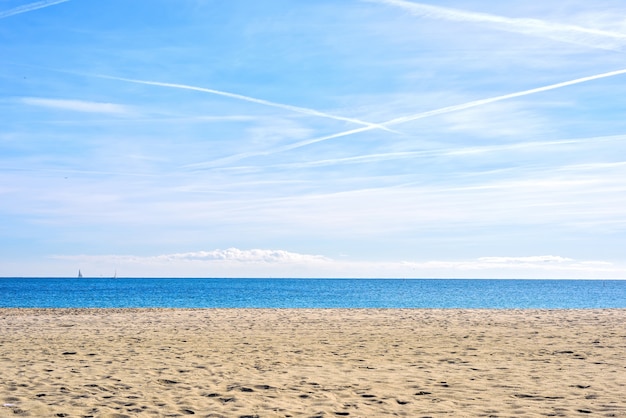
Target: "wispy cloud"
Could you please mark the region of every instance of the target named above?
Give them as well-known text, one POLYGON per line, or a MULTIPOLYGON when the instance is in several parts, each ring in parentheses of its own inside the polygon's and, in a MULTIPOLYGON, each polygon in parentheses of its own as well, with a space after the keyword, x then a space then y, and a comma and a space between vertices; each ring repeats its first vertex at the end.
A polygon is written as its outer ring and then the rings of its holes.
MULTIPOLYGON (((448 157, 459 156, 463 157, 493 153, 516 151, 533 150, 571 146, 578 146, 591 143, 601 143, 626 140, 626 135, 616 135, 614 136, 580 138, 549 141, 529 141, 494 145, 429 149, 416 151, 404 151, 368 154, 339 158, 280 164, 266 167, 281 168, 294 168, 317 167, 344 164, 355 164, 368 163, 392 160, 408 159, 420 157, 448 157)), ((626 163, 601 163, 589 165, 581 165, 580 168, 609 168, 622 166, 626 163)))
POLYGON ((571 258, 561 257, 562 256, 545 255, 547 256, 536 256, 514 257, 482 257, 477 260, 480 262, 505 264, 532 263, 561 263, 573 261, 571 258))
POLYGON ((184 166, 184 168, 193 169, 202 169, 220 166, 247 158, 257 156, 261 156, 279 153, 299 148, 316 143, 351 135, 362 132, 370 131, 375 128, 369 127, 362 127, 346 131, 317 138, 305 140, 275 148, 261 151, 250 152, 242 153, 206 162, 195 163, 184 166))
POLYGON ((47 1, 41 1, 28 4, 11 9, 0 13, 0 19, 6 18, 12 16, 36 10, 63 3, 70 1, 71 0, 51 0, 47 1))
POLYGON ((243 95, 219 90, 200 87, 182 84, 133 79, 103 75, 98 75, 98 77, 132 83, 196 91, 235 99, 286 110, 297 113, 352 123, 366 126, 372 129, 380 129, 390 131, 392 130, 385 126, 360 120, 360 119, 345 117, 331 114, 312 109, 302 107, 279 103, 243 95))
POLYGON ((481 24, 485 24, 498 30, 535 36, 583 46, 608 50, 623 51, 626 44, 626 34, 613 31, 609 31, 528 18, 513 18, 490 14, 469 11, 400 0, 369 0, 367 1, 385 4, 402 8, 417 16, 434 19, 446 20, 456 22, 465 22, 481 24))
MULTIPOLYGON (((622 69, 614 71, 603 73, 540 87, 488 98, 467 102, 462 104, 454 105, 406 116, 398 117, 379 124, 385 127, 393 126, 431 117, 464 110, 486 105, 502 101, 526 96, 605 78, 626 74, 626 69, 622 69)), ((213 161, 192 164, 185 166, 188 168, 207 168, 229 163, 253 156, 260 156, 273 154, 295 149, 317 143, 368 131, 375 129, 377 127, 371 126, 362 127, 316 138, 301 141, 269 150, 239 154, 213 161)))
POLYGON ((554 277, 563 278, 586 278, 590 279, 609 278, 623 278, 626 274, 626 269, 622 266, 616 265, 610 262, 594 260, 577 260, 567 257, 548 255, 542 256, 506 257, 482 257, 475 259, 455 261, 442 261, 406 262, 407 267, 411 267, 416 271, 441 272, 446 271, 453 277, 480 277, 517 278, 521 277, 536 278, 554 277))
POLYGON ((116 114, 118 115, 131 113, 131 109, 127 106, 118 104, 77 100, 40 98, 36 97, 25 97, 20 99, 20 102, 28 105, 44 107, 88 113, 95 113, 116 114))

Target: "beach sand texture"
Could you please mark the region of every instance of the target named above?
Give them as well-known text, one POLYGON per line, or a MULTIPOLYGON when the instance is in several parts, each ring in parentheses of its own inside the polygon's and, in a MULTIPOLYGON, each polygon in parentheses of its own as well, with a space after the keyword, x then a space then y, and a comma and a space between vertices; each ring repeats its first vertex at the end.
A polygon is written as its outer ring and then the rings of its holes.
POLYGON ((0 309, 0 416, 63 417, 325 417, 373 417, 394 416, 417 417, 503 417, 575 416, 626 417, 626 310, 510 310, 322 309, 0 309))

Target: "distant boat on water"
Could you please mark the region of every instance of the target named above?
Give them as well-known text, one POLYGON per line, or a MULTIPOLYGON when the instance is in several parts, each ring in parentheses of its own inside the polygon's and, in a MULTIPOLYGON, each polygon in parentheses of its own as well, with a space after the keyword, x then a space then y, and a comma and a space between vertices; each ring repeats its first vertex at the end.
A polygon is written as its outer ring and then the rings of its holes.
MULTIPOLYGON (((84 277, 80 269, 79 269, 77 278, 82 278, 84 277)), ((114 275, 110 278, 115 279, 117 278, 117 270, 115 270, 114 273, 114 275)), ((104 276, 100 276, 101 278, 104 276)))

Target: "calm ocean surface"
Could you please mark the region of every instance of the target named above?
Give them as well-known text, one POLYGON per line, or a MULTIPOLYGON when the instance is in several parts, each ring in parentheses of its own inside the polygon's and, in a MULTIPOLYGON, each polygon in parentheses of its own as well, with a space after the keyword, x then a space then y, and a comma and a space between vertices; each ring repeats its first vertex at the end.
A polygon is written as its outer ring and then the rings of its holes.
POLYGON ((34 278, 0 278, 0 307, 96 307, 101 308, 144 307, 197 308, 458 308, 544 308, 552 309, 575 308, 626 308, 626 281, 548 280, 444 280, 358 279, 166 279, 148 278, 144 279, 34 278))

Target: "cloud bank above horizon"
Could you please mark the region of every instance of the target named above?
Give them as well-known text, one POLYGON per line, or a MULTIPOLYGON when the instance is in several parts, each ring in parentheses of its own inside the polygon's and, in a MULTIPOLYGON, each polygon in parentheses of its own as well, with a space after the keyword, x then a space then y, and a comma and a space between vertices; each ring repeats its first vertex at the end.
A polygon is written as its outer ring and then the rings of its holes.
POLYGON ((96 272, 95 277, 114 266, 114 271, 124 277, 144 277, 146 271, 153 277, 214 277, 219 278, 238 277, 317 278, 486 278, 492 279, 505 278, 594 278, 598 276, 613 278, 623 277, 626 267, 603 261, 586 261, 551 255, 518 257, 484 257, 460 261, 433 260, 420 262, 354 261, 329 258, 325 256, 295 253, 282 250, 243 249, 229 248, 230 249, 144 256, 116 255, 63 255, 51 256, 53 260, 69 261, 80 267, 83 272, 96 272))

